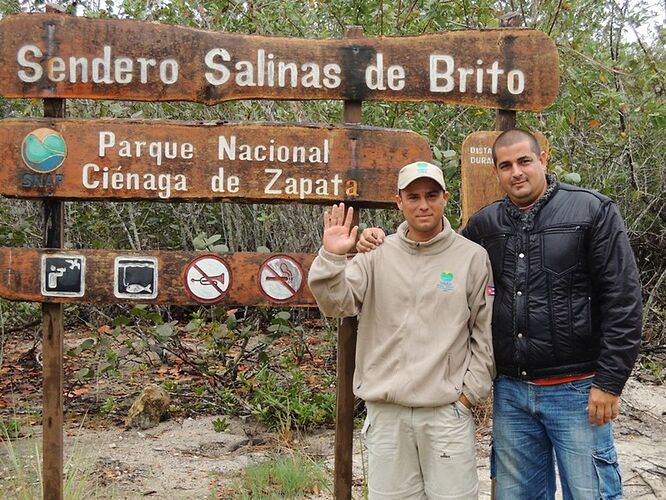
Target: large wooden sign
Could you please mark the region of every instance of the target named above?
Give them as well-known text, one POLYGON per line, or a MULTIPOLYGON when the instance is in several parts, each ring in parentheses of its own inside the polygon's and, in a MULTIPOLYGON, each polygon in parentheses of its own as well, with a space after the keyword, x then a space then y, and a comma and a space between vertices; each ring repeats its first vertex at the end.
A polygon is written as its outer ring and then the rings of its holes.
POLYGON ((553 102, 558 92, 559 80, 558 52, 554 43, 544 32, 530 29, 467 30, 408 37, 318 40, 241 35, 129 20, 101 20, 53 14, 23 14, 4 18, 0 23, 0 93, 6 97, 79 98, 161 101, 185 100, 212 104, 234 99, 327 99, 409 101, 431 101, 518 110, 542 110, 553 102))
POLYGON ((397 174, 401 166, 414 161, 432 159, 426 139, 411 131, 355 126, 304 126, 284 124, 231 124, 102 120, 0 120, 0 195, 25 198, 48 197, 62 199, 184 201, 221 199, 244 202, 272 202, 327 203, 337 200, 355 201, 360 206, 393 206, 396 192, 397 174))
POLYGON ((12 300, 40 302, 110 304, 117 303, 140 303, 186 305, 221 303, 226 305, 316 307, 316 303, 307 285, 307 273, 314 258, 313 254, 277 254, 240 252, 225 254, 209 254, 200 252, 168 251, 127 252, 103 250, 81 250, 71 251, 0 247, 0 297, 12 300))
MULTIPOLYGON (((495 175, 492 154, 492 147, 496 138, 502 132, 496 131, 479 131, 468 135, 462 145, 461 158, 461 198, 463 225, 478 210, 495 200, 503 198, 505 194, 500 187, 495 175)), ((535 135, 543 151, 549 152, 549 143, 543 134, 537 132, 535 135)))

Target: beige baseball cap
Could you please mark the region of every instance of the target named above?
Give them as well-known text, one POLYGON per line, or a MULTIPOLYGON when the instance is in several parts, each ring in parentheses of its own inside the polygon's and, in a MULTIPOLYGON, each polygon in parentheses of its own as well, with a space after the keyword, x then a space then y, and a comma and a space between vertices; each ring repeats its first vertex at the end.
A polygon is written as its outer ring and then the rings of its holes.
POLYGON ((398 177, 398 189, 401 190, 407 187, 412 182, 417 179, 426 177, 434 180, 446 191, 442 170, 435 165, 424 161, 419 161, 417 162, 411 163, 401 168, 398 177))

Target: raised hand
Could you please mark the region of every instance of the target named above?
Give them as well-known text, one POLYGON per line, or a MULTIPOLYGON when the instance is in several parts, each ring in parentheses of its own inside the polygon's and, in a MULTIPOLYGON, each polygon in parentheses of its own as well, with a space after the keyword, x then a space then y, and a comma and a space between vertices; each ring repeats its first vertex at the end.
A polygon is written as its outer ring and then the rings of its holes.
POLYGON ((339 255, 345 255, 354 247, 358 230, 358 226, 351 227, 353 215, 353 208, 349 207, 346 213, 344 203, 337 205, 332 205, 330 212, 327 209, 324 213, 324 222, 323 245, 325 250, 331 253, 339 255))
POLYGON ((359 253, 363 253, 368 252, 376 248, 384 242, 385 234, 381 228, 366 228, 362 233, 359 240, 356 245, 356 248, 359 253))

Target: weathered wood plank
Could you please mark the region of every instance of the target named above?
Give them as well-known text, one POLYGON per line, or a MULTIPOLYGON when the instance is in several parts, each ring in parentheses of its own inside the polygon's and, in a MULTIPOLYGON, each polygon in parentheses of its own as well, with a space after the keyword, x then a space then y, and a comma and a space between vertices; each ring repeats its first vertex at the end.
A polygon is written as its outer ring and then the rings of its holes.
MULTIPOLYGON (((355 369, 356 342, 358 331, 358 322, 356 317, 349 317, 339 320, 336 366, 337 379, 336 384, 336 418, 334 452, 334 480, 333 491, 335 500, 351 500, 352 496, 353 464, 353 442, 355 397, 353 391, 353 376, 355 369)), ((343 108, 344 123, 360 123, 362 119, 362 103, 355 101, 345 101, 343 108)), ((350 38, 359 39, 363 37, 363 29, 357 25, 346 29, 345 35, 350 38)), ((360 211, 352 204, 354 210, 352 226, 359 225, 360 211)))
MULTIPOLYGON (((461 197, 463 226, 476 211, 488 204, 505 196, 497 181, 494 170, 491 149, 494 142, 501 131, 479 131, 468 135, 463 143, 461 150, 461 197)), ((549 143, 543 134, 535 133, 537 139, 543 151, 549 152, 549 143)))
POLYGON ((278 203, 327 203, 338 200, 355 201, 361 206, 394 206, 398 170, 411 161, 432 159, 427 139, 411 131, 355 126, 313 126, 286 124, 152 122, 108 120, 2 120, 0 126, 0 195, 25 198, 48 197, 61 199, 178 201, 213 200, 278 203))
MULTIPOLYGON (((44 303, 42 309, 43 396, 43 454, 42 479, 44 500, 62 500, 64 495, 63 473, 64 467, 64 451, 63 428, 64 416, 63 397, 64 375, 63 361, 64 335, 63 304, 44 303)), ((46 199, 43 203, 44 233, 44 246, 51 248, 62 248, 64 240, 64 203, 58 200, 46 199)), ((43 99, 44 117, 55 118, 64 118, 66 114, 66 99, 43 99)), ((47 5, 47 11, 62 8, 47 5)))
POLYGON ((6 97, 50 97, 166 101, 183 100, 212 104, 235 99, 311 100, 320 99, 407 101, 428 101, 496 108, 537 111, 548 107, 557 96, 559 83, 558 53, 554 42, 542 31, 521 28, 455 31, 407 37, 378 37, 319 40, 231 34, 132 20, 107 20, 48 14, 21 14, 4 18, 0 23, 0 93, 6 97), (48 33, 55 37, 56 44, 46 44, 48 33))
POLYGON ((186 305, 206 303, 220 303, 226 305, 316 307, 316 303, 307 286, 307 273, 315 255, 302 253, 276 254, 243 252, 224 254, 208 254, 200 252, 170 251, 131 252, 102 250, 80 250, 72 251, 0 247, 0 297, 12 300, 51 303, 136 303, 186 305), (226 270, 219 263, 219 259, 223 260, 226 270))

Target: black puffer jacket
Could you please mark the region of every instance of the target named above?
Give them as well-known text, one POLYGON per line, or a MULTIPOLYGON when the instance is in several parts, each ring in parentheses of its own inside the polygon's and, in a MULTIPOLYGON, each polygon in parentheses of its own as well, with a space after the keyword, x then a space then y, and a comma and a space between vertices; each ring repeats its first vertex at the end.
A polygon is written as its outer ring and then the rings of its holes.
POLYGON ((462 234, 486 248, 491 258, 496 290, 493 317, 494 350, 498 373, 525 380, 595 372, 594 386, 619 396, 631 371, 640 347, 642 309, 640 284, 635 259, 629 243, 624 224, 614 203, 599 193, 559 183, 549 176, 549 188, 528 212, 521 211, 506 198, 482 209, 469 220, 462 234))

